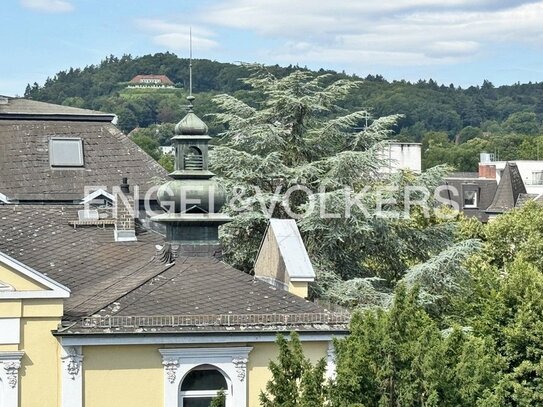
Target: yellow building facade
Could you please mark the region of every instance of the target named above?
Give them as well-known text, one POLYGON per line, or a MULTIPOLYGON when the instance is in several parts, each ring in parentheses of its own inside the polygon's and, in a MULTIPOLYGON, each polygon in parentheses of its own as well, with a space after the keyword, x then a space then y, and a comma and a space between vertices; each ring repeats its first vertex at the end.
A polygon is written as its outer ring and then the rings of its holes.
MULTIPOLYGON (((181 389, 184 378, 192 371, 205 367, 219 370, 227 382, 227 407, 259 407, 259 396, 272 376, 267 365, 278 356, 274 332, 264 333, 260 332, 239 334, 219 333, 171 335, 152 334, 142 335, 135 334, 125 335, 105 334, 79 335, 63 335, 59 328, 63 314, 63 302, 70 294, 68 289, 11 258, 0 254, 0 383, 0 407, 102 407, 106 406, 161 407, 185 406, 181 389)), ((334 369, 331 351, 331 333, 300 333, 306 355, 313 361, 328 357, 330 372, 334 369)))

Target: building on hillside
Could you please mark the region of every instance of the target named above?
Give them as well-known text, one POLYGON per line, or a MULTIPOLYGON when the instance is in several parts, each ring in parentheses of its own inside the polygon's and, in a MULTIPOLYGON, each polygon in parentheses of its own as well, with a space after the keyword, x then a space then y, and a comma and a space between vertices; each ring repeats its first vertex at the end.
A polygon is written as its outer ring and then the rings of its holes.
POLYGON ((174 88, 174 83, 165 75, 137 75, 129 81, 128 86, 130 88, 174 88))
POLYGON ((221 388, 226 391, 226 407, 258 407, 258 396, 271 376, 267 365, 278 353, 274 343, 277 332, 298 331, 306 353, 312 360, 326 357, 330 374, 334 368, 332 339, 347 334, 348 315, 331 312, 304 298, 314 274, 295 224, 272 221, 259 254, 257 278, 235 269, 222 261, 217 229, 231 219, 218 212, 224 197, 208 168, 208 128, 191 110, 178 125, 172 142, 176 149, 175 171, 168 177, 164 170, 111 124, 112 115, 11 98, 0 109, 0 305, 0 398, 3 406, 77 407, 120 406, 145 407, 206 406, 221 388), (137 189, 148 193, 155 206, 173 201, 173 211, 136 217, 130 209, 146 204, 137 194, 137 189), (182 185, 196 185, 195 204, 184 209, 182 185), (122 196, 111 191, 118 183, 122 196), (274 283, 262 277, 271 277, 283 284, 274 283), (162 187, 153 188, 155 179, 162 187))
POLYGON ((422 168, 421 159, 421 143, 395 142, 390 142, 383 150, 380 157, 385 160, 386 164, 382 171, 386 173, 394 173, 401 170, 409 170, 419 174, 422 168))
POLYGON ((444 184, 448 187, 441 197, 456 203, 460 211, 469 217, 474 217, 485 222, 520 205, 528 199, 532 199, 537 197, 528 194, 518 168, 515 162, 507 162, 498 181, 486 166, 479 166, 479 173, 453 173, 445 178, 444 184))

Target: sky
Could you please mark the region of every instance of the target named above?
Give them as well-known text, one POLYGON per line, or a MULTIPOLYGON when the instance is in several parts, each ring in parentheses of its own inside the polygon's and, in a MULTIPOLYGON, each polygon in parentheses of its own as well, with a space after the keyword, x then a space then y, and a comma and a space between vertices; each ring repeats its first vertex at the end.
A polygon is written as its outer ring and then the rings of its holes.
POLYGON ((502 0, 60 0, 2 0, 0 11, 0 95, 22 95, 27 83, 40 83, 61 70, 99 63, 105 56, 130 54, 134 56, 167 51, 186 57, 188 53, 189 27, 192 27, 194 56, 226 62, 253 62, 332 69, 362 76, 379 74, 390 80, 406 80, 433 79, 440 83, 465 87, 480 84, 487 78, 496 85, 543 81, 543 1, 502 0))

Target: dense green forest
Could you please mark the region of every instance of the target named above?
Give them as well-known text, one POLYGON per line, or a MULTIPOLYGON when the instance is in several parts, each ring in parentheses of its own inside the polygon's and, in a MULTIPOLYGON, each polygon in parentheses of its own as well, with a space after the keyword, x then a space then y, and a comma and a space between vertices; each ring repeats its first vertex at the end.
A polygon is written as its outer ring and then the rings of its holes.
MULTIPOLYGON (((462 171, 472 171, 476 169, 479 153, 483 151, 494 153, 501 159, 538 159, 543 153, 543 138, 537 137, 543 134, 543 82, 495 87, 490 81, 464 89, 452 85, 440 85, 432 80, 413 83, 405 81, 388 81, 380 75, 369 75, 364 78, 331 71, 320 70, 315 72, 297 66, 281 67, 276 65, 267 67, 268 71, 280 79, 298 69, 316 75, 328 74, 330 83, 339 79, 362 80, 361 84, 341 104, 346 111, 367 110, 375 117, 401 114, 391 137, 398 140, 422 142, 424 147, 423 164, 426 168, 445 162, 462 171)), ((157 150, 158 145, 167 144, 173 127, 162 125, 177 122, 184 114, 188 72, 188 61, 170 52, 138 57, 127 55, 120 57, 110 56, 97 65, 61 71, 41 85, 35 83, 26 87, 25 97, 37 100, 116 113, 119 117, 119 127, 127 133, 137 128, 141 129, 138 142, 158 159, 160 155, 157 150), (137 74, 166 74, 176 85, 176 89, 153 90, 143 89, 127 89, 127 82, 137 74)), ((256 108, 263 98, 242 80, 250 75, 250 66, 198 59, 193 62, 194 76, 194 91, 198 96, 195 104, 201 116, 218 111, 211 98, 219 94, 230 94, 256 108)), ((225 128, 209 120, 212 136, 222 132, 225 128)))

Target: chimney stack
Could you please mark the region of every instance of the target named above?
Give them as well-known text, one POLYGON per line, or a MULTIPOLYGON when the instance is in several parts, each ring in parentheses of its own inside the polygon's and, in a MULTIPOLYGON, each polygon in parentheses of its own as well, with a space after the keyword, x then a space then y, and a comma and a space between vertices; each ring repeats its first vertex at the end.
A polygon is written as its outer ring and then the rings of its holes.
POLYGON ((115 229, 114 233, 116 242, 128 242, 137 241, 135 230, 135 221, 134 217, 135 205, 133 197, 130 194, 130 189, 127 178, 125 176, 122 180, 120 187, 122 193, 116 196, 115 205, 116 218, 115 221, 115 229))

